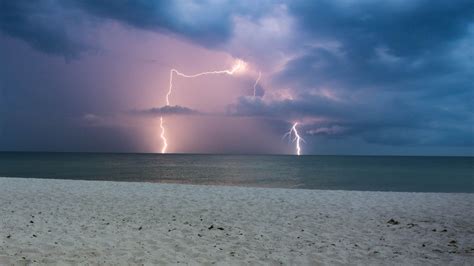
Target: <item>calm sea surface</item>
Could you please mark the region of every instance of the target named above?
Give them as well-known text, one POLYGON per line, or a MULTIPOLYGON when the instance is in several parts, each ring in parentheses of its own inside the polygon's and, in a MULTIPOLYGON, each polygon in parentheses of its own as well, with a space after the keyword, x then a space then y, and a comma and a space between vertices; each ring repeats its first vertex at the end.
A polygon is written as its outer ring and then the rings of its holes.
POLYGON ((174 155, 140 154, 58 153, 0 153, 0 176, 10 177, 101 180, 158 182, 271 187, 317 189, 427 192, 474 192, 474 157, 412 157, 390 156, 313 156, 225 155, 174 155))

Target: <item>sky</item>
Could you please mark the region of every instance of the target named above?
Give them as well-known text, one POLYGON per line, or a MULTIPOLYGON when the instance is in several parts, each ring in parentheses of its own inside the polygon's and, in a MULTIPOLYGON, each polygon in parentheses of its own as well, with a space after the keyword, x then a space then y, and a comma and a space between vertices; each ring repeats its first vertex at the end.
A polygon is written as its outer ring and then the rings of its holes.
POLYGON ((474 155, 474 2, 470 0, 439 1, 435 0, 325 0, 239 1, 195 0, 183 1, 139 0, 135 1, 85 0, 1 0, 0 5, 0 151, 119 152, 161 152, 163 145, 160 123, 162 117, 168 153, 296 154, 296 142, 286 134, 297 121, 303 154, 394 155, 474 155), (231 74, 216 74, 190 78, 174 75, 170 106, 165 105, 172 68, 188 76, 207 71, 231 70, 240 59, 246 66, 231 74))

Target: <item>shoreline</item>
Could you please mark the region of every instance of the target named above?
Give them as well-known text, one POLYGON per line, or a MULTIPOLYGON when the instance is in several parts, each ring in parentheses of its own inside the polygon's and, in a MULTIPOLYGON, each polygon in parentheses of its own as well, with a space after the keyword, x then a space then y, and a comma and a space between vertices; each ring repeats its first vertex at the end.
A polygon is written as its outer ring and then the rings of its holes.
POLYGON ((179 180, 155 180, 157 181, 149 180, 138 181, 132 180, 115 180, 93 179, 77 179, 41 177, 18 177, 0 176, 0 179, 16 179, 39 180, 47 180, 68 181, 91 182, 108 182, 112 183, 151 184, 173 185, 194 186, 201 186, 218 188, 222 187, 237 188, 262 189, 272 189, 293 190, 316 191, 323 191, 346 192, 359 192, 382 193, 404 193, 437 194, 461 194, 474 195, 474 192, 465 192, 427 191, 402 191, 380 190, 360 190, 352 189, 354 190, 346 189, 321 189, 299 188, 297 184, 290 187, 268 186, 256 186, 253 184, 246 185, 238 184, 234 185, 226 183, 224 184, 202 183, 196 183, 184 181, 179 182, 179 180))
POLYGON ((474 263, 474 193, 405 192, 326 190, 159 183, 147 182, 74 180, 0 177, 0 220, 0 264, 45 263, 137 264, 142 263, 254 264, 445 264, 467 265, 474 263))

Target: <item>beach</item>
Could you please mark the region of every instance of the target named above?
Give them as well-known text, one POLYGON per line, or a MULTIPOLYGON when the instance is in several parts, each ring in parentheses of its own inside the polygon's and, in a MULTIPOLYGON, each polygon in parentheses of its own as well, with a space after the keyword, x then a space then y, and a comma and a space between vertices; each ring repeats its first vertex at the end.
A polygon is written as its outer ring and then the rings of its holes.
POLYGON ((341 264, 378 265, 382 264, 425 265, 474 265, 474 193, 420 193, 290 189, 123 182, 63 180, 23 178, 0 178, 0 265, 20 264, 68 264, 83 263, 95 265, 159 264, 250 265, 336 265, 341 264))

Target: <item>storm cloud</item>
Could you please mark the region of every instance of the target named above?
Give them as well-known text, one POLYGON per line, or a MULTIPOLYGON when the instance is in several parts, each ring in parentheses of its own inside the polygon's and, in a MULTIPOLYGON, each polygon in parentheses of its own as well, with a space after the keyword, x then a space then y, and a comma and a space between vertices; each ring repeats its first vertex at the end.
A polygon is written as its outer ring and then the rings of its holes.
MULTIPOLYGON (((252 135, 262 127, 262 139, 271 134, 271 139, 279 139, 293 122, 298 121, 301 133, 305 139, 304 153, 315 153, 472 155, 474 148, 474 48, 474 2, 469 0, 445 1, 414 0, 364 1, 327 0, 307 1, 171 1, 44 0, 36 1, 17 0, 0 2, 0 47, 3 59, 0 68, 0 150, 60 149, 76 150, 90 143, 104 142, 104 150, 142 151, 147 150, 144 136, 156 137, 153 126, 127 121, 107 121, 108 117, 126 113, 140 119, 144 117, 171 116, 166 122, 178 130, 171 117, 181 119, 202 114, 199 110, 206 110, 206 114, 219 114, 219 119, 254 119, 255 124, 247 121, 241 125, 252 125, 252 135), (248 71, 234 83, 224 75, 212 80, 200 79, 193 85, 189 80, 177 79, 173 102, 187 106, 161 106, 167 88, 170 68, 177 67, 187 73, 197 73, 205 69, 218 69, 230 66, 237 56, 249 63, 248 71), (251 97, 256 76, 260 71, 264 74, 257 88, 257 97, 251 97), (226 110, 218 110, 209 99, 226 106, 226 110), (96 121, 99 116, 101 123, 83 123, 83 117, 96 121), (108 133, 118 144, 103 140, 108 133), (54 136, 48 136, 47 128, 56 128, 54 136), (140 128, 149 126, 149 133, 140 132, 140 128)), ((202 136, 209 135, 214 129, 202 127, 202 136)), ((237 131, 246 136, 244 130, 220 130, 226 134, 237 131)), ((213 116, 198 116, 203 121, 213 116)))
POLYGON ((23 40, 36 49, 46 53, 52 54, 61 55, 68 59, 77 58, 81 52, 87 51, 90 47, 77 37, 73 30, 73 24, 81 20, 76 12, 64 8, 55 1, 42 0, 38 1, 19 0, 17 1, 0 1, 0 31, 1 31, 13 37, 18 38, 23 40))
POLYGON ((134 28, 167 33, 182 37, 208 47, 215 47, 226 41, 231 37, 234 25, 232 20, 234 15, 243 14, 248 17, 255 18, 261 14, 267 4, 246 2, 236 3, 229 1, 179 1, 153 0, 133 1, 83 0, 41 0, 37 1, 20 0, 16 1, 1 1, 0 6, 0 30, 11 36, 22 39, 35 48, 47 53, 61 55, 68 59, 76 58, 82 53, 92 49, 95 44, 86 44, 82 39, 83 33, 77 31, 80 26, 93 26, 108 20, 119 22, 134 28))

